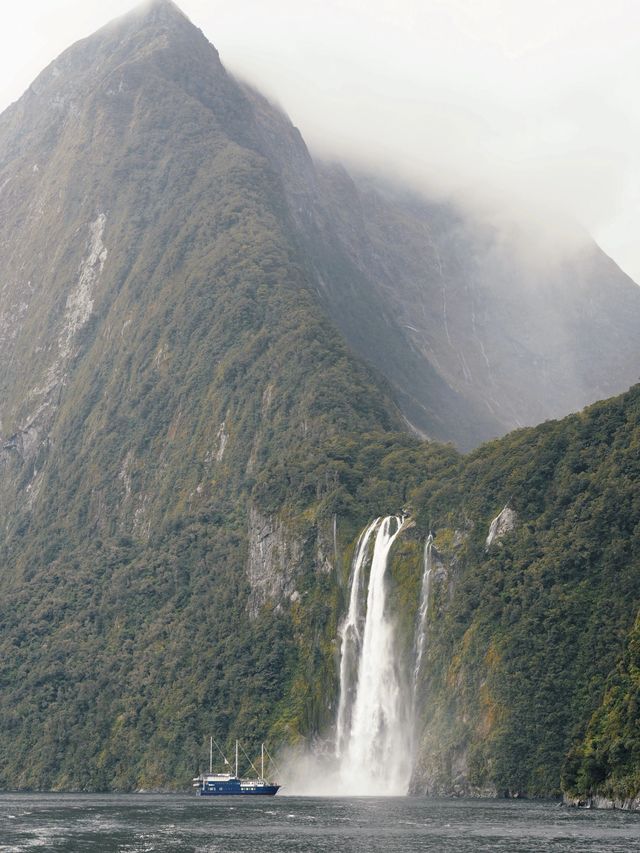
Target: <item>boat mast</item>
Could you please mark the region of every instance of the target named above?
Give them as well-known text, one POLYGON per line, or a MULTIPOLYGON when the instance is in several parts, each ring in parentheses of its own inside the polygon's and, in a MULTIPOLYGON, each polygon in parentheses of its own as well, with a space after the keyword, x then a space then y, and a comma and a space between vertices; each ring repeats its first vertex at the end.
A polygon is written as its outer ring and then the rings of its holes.
POLYGON ((261 748, 261 781, 264 781, 264 743, 262 743, 261 748))
POLYGON ((238 741, 236 738, 235 759, 235 777, 238 778, 238 741))

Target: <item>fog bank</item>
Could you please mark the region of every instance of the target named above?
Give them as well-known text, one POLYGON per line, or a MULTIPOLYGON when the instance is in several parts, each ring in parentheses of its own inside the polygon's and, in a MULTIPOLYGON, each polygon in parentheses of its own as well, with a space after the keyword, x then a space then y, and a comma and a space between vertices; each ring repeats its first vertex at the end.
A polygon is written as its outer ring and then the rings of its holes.
MULTIPOLYGON (((559 5, 549 0, 376 0, 307 0, 303 5, 289 0, 274 0, 267 4, 252 0, 181 0, 180 6, 218 48, 225 65, 281 103, 317 154, 403 178, 417 188, 460 199, 481 211, 515 210, 558 240, 562 222, 577 220, 636 280, 640 280, 640 244, 636 237, 640 204, 640 110, 635 91, 640 74, 640 53, 637 49, 640 7, 634 0, 567 0, 559 5)), ((137 3, 126 0, 113 0, 108 9, 98 0, 28 0, 5 11, 0 38, 1 81, 0 108, 17 98, 40 69, 66 46, 137 3)))

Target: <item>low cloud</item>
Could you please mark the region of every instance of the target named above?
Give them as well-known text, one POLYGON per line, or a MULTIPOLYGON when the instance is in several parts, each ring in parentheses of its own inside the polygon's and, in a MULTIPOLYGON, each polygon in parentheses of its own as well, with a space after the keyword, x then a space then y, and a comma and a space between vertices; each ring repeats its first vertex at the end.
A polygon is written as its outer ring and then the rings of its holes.
MULTIPOLYGON (((254 0, 180 0, 179 5, 215 44, 228 67, 282 104, 316 153, 404 179, 416 188, 461 201, 467 208, 497 217, 514 214, 555 239, 575 239, 580 230, 566 224, 574 221, 591 233, 622 266, 640 281, 640 247, 636 236, 640 203, 640 108, 636 95, 640 66, 637 36, 640 26, 640 5, 633 0, 566 0, 561 5, 553 0, 333 0, 272 0, 267 4, 254 0)), ((16 98, 43 66, 73 41, 135 5, 134 0, 116 0, 107 10, 101 0, 28 0, 5 11, 0 46, 4 71, 0 105, 16 98)))
MULTIPOLYGON (((640 67, 635 35, 640 24, 640 6, 628 0, 613 0, 609 3, 569 0, 559 7, 546 0, 486 0, 405 2, 308 3, 299 11, 287 0, 274 0, 264 18, 256 7, 257 21, 228 19, 224 2, 216 14, 204 15, 207 33, 218 45, 227 64, 280 101, 318 155, 346 160, 357 168, 379 170, 433 194, 455 198, 468 208, 496 218, 512 214, 556 242, 580 240, 584 234, 574 222, 597 238, 640 281, 640 251, 635 238, 640 197, 640 112, 634 95, 640 67)), ((199 0, 185 3, 196 19, 199 0)))

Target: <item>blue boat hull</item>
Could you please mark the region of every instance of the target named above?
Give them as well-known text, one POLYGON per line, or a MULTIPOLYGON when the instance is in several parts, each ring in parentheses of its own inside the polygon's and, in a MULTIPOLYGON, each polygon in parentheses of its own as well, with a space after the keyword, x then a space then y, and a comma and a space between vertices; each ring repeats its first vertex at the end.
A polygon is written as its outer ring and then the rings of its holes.
POLYGON ((204 786, 196 792, 198 796, 274 796, 279 789, 280 785, 267 785, 245 786, 236 785, 231 783, 217 783, 219 784, 208 786, 204 786))

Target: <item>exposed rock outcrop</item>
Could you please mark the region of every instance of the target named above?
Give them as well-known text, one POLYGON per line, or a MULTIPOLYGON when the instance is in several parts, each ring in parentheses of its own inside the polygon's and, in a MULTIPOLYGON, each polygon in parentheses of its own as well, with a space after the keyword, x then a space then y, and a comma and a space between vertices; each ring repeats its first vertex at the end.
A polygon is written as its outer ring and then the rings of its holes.
POLYGON ((487 538, 485 542, 485 548, 488 549, 493 545, 499 543, 501 539, 515 528, 517 520, 517 514, 507 504, 500 513, 492 520, 487 538))
POLYGON ((251 588, 248 605, 250 619, 256 618, 262 606, 268 602, 278 605, 286 599, 292 600, 296 599, 295 578, 301 567, 303 556, 303 543, 290 535, 281 520, 263 515, 255 507, 251 507, 249 518, 249 548, 247 574, 251 588))
POLYGON ((445 754, 425 753, 421 756, 420 762, 414 771, 410 786, 410 793, 416 795, 424 795, 432 797, 471 797, 494 798, 498 797, 498 790, 493 786, 480 786, 472 784, 469 780, 470 769, 468 749, 464 746, 457 749, 453 749, 445 754))
POLYGON ((608 798, 601 795, 593 795, 585 798, 575 797, 564 795, 564 804, 570 806, 591 809, 598 809, 634 811, 640 811, 640 792, 634 798, 608 798))

